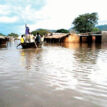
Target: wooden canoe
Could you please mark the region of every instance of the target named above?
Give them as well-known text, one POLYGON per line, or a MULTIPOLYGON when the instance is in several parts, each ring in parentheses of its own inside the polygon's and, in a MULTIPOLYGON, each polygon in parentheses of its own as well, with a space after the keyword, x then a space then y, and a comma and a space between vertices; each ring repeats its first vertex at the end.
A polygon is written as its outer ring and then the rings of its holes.
POLYGON ((32 42, 33 43, 21 43, 22 48, 25 48, 23 49, 28 48, 36 48, 36 44, 32 42))

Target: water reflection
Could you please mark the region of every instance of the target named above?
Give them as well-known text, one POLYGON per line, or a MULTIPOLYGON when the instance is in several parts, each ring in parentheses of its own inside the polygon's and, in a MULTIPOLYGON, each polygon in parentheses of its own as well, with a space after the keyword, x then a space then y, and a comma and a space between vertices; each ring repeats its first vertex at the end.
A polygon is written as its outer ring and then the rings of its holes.
POLYGON ((35 57, 39 54, 41 54, 39 53, 43 50, 40 48, 36 49, 22 49, 19 51, 21 56, 21 62, 22 66, 24 66, 27 70, 31 69, 31 68, 35 62, 35 58, 37 58, 37 60, 41 57, 35 57))
POLYGON ((94 44, 80 43, 66 43, 62 45, 65 47, 71 49, 75 49, 75 53, 74 54, 75 60, 80 61, 82 62, 80 63, 87 63, 88 61, 88 64, 90 60, 91 62, 91 63, 95 64, 96 62, 97 57, 100 51, 102 45, 101 44, 97 44, 93 43, 94 44))
POLYGON ((5 48, 7 48, 8 43, 7 42, 4 44, 0 44, 0 49, 5 48))
POLYGON ((95 49, 93 48, 97 49, 101 49, 102 45, 103 44, 97 43, 62 43, 59 45, 67 48, 72 49, 86 48, 90 48, 95 49))
POLYGON ((107 71, 106 73, 107 65, 106 67, 107 61, 107 48, 100 44, 81 44, 77 43, 69 44, 44 44, 43 48, 33 49, 16 49, 16 45, 15 43, 8 46, 11 46, 7 49, 3 50, 0 50, 0 103, 1 101, 0 106, 2 107, 6 104, 8 104, 8 107, 22 107, 26 106, 26 107, 30 106, 35 107, 36 104, 39 107, 41 106, 46 107, 53 107, 51 106, 60 107, 69 107, 73 106, 78 107, 106 107, 107 103, 106 101, 107 99, 107 71))
POLYGON ((10 47, 14 47, 12 46, 18 42, 19 41, 11 41, 7 42, 8 49, 10 47))
POLYGON ((78 49, 80 46, 80 44, 78 43, 62 43, 62 46, 70 49, 78 49))
POLYGON ((0 45, 0 49, 5 48, 7 48, 7 44, 3 45, 0 45))

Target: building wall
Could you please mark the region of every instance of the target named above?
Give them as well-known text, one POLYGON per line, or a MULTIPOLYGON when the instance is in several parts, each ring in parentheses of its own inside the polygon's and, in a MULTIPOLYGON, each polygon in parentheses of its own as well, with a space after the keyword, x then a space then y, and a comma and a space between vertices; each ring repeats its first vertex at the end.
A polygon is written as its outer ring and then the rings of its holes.
POLYGON ((71 34, 67 37, 65 38, 64 42, 67 43, 71 43, 69 42, 75 43, 80 41, 79 36, 77 34, 73 33, 71 34))
POLYGON ((107 42, 107 31, 102 31, 102 43, 105 42, 107 42))

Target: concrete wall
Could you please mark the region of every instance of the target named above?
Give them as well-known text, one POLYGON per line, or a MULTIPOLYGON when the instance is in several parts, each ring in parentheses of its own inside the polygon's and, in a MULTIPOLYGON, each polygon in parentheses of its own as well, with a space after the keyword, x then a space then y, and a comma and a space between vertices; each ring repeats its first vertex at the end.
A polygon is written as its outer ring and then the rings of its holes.
POLYGON ((107 31, 102 31, 102 43, 107 42, 107 31))
POLYGON ((78 35, 74 33, 71 34, 67 37, 65 38, 64 42, 67 43, 76 43, 80 41, 80 39, 78 35))
MULTIPOLYGON (((67 43, 73 43, 80 42, 80 38, 77 34, 73 33, 71 34, 67 37, 65 38, 64 42, 67 43)), ((107 43, 107 31, 102 31, 102 43, 107 43)), ((82 42, 87 42, 87 38, 85 37, 83 37, 82 40, 82 42)), ((93 35, 92 39, 94 43, 95 41, 95 37, 93 35)))

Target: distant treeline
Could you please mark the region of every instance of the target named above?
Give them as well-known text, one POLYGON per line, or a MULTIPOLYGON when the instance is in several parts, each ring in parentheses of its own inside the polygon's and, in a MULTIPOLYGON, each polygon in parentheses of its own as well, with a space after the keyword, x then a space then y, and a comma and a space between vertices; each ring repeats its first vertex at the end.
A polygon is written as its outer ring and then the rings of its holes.
MULTIPOLYGON (((73 28, 67 29, 62 29, 52 30, 44 29, 40 28, 42 29, 38 29, 31 32, 32 34, 36 35, 37 32, 41 34, 39 35, 47 35, 49 33, 69 33, 72 29, 73 31, 73 28)), ((95 27, 97 28, 101 31, 107 31, 107 25, 105 24, 106 25, 101 25, 95 27)), ((15 33, 11 33, 7 35, 5 35, 1 33, 0 34, 2 36, 9 36, 18 37, 19 35, 15 33)))
POLYGON ((0 34, 0 35, 1 36, 7 36, 1 33, 0 34))
POLYGON ((1 33, 0 32, 0 36, 9 36, 14 37, 18 37, 19 35, 15 33, 11 33, 7 35, 5 35, 1 33))
POLYGON ((31 32, 34 36, 35 34, 36 36, 37 32, 42 36, 43 35, 47 35, 49 33, 69 33, 69 30, 65 29, 52 30, 44 29, 38 29, 31 32))
POLYGON ((98 28, 102 31, 107 31, 107 24, 103 25, 100 25, 96 27, 98 28))
MULTIPOLYGON (((34 36, 35 35, 37 34, 37 31, 41 36, 46 35, 49 33, 69 33, 69 30, 65 29, 52 30, 44 29, 38 29, 31 32, 34 36)), ((8 36, 14 37, 18 37, 19 35, 15 33, 11 33, 7 35, 8 36)), ((7 36, 5 35, 1 33, 0 34, 1 36, 7 36)))

